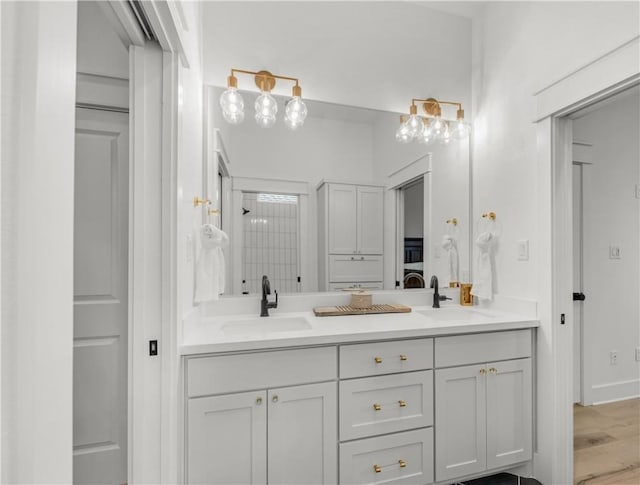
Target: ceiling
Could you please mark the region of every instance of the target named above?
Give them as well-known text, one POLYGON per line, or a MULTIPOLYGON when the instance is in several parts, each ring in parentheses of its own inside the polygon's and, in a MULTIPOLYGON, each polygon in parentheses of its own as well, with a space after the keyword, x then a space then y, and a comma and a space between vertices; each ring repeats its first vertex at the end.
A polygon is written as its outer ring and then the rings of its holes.
MULTIPOLYGON (((207 2, 203 4, 203 70, 205 84, 224 86, 231 68, 254 70, 265 69, 277 74, 300 78, 303 98, 390 111, 407 112, 412 97, 431 97, 462 102, 468 114, 471 108, 471 21, 466 15, 447 13, 429 7, 423 2, 207 2)), ((244 76, 238 78, 240 89, 256 89, 252 78, 244 76)), ((273 93, 290 95, 292 85, 279 81, 273 93)))

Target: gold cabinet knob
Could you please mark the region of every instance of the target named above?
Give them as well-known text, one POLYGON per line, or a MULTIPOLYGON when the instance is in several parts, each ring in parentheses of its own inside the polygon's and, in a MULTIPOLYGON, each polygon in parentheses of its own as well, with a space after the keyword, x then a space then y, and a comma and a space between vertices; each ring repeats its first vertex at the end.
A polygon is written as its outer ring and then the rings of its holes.
POLYGON ((400 459, 399 461, 398 459, 398 463, 401 469, 402 468, 403 468, 407 466, 407 464, 405 460, 400 459))
POLYGON ((274 403, 277 403, 278 401, 278 396, 276 395, 274 395, 272 399, 273 404, 274 403))
POLYGON ((374 406, 373 407, 375 411, 380 411, 381 409, 381 405, 376 403, 372 405, 374 406))
POLYGON ((257 405, 261 405, 263 400, 262 401, 262 397, 258 397, 257 399, 256 397, 256 403, 257 405))
POLYGON ((401 400, 398 401, 400 407, 405 407, 407 406, 406 401, 405 401, 401 399, 401 400))
POLYGON ((493 367, 489 369, 489 371, 491 374, 495 374, 497 373, 497 369, 494 367, 493 367))
POLYGON ((383 362, 383 359, 380 357, 375 357, 374 360, 376 364, 379 364, 383 362))
POLYGON ((479 372, 481 375, 485 375, 486 373, 486 369, 482 368, 482 370, 481 368, 479 372))
POLYGON ((375 465, 373 466, 375 473, 380 473, 381 471, 381 467, 379 465, 375 465))
POLYGON ((400 360, 403 361, 407 361, 408 359, 406 355, 402 354, 401 356, 400 354, 400 360))

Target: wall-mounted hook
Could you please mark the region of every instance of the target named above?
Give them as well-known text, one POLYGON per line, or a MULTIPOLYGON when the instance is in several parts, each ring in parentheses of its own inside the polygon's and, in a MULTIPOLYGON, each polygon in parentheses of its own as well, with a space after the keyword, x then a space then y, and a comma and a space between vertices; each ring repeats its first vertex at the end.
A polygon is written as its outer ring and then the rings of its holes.
POLYGON ((201 205, 207 205, 211 204, 211 201, 208 199, 201 199, 197 196, 193 198, 193 203, 194 207, 197 207, 201 205))
POLYGON ((493 221, 495 221, 496 217, 496 213, 492 211, 491 211, 487 213, 483 213, 482 216, 484 218, 488 218, 493 221))
POLYGON ((207 210, 207 214, 210 215, 220 215, 221 213, 222 212, 218 209, 211 209, 211 208, 207 210))
POLYGON ((451 218, 453 219, 449 219, 445 222, 448 224, 452 224, 453 226, 457 226, 458 223, 457 218, 451 218))

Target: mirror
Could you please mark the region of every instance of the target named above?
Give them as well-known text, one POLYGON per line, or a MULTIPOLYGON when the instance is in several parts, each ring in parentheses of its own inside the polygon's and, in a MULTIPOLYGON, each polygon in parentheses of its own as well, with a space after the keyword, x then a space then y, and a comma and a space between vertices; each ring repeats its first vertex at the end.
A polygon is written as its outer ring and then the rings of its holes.
POLYGON ((346 286, 380 289, 418 288, 435 273, 443 287, 451 281, 450 238, 456 239, 460 280, 470 269, 469 139, 447 145, 400 144, 394 138, 401 114, 310 100, 305 100, 309 113, 304 126, 296 131, 289 130, 282 121, 285 99, 278 96, 278 121, 269 129, 260 128, 253 120, 253 102, 258 93, 243 92, 246 112, 244 123, 230 126, 221 116, 218 100, 223 88, 208 86, 206 90, 207 119, 207 157, 204 193, 223 213, 209 218, 228 233, 231 243, 227 253, 227 284, 225 295, 255 294, 260 292, 260 279, 264 273, 270 277, 271 287, 280 293, 313 292, 339 289, 346 286), (348 268, 341 273, 335 268, 348 268))

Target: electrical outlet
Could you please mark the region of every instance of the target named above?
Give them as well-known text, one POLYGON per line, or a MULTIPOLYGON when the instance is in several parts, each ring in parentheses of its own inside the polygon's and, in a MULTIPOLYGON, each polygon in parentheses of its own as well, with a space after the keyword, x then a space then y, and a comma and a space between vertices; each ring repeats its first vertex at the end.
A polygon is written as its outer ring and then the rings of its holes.
POLYGON ((640 362, 640 347, 637 347, 635 350, 635 360, 636 362, 640 362))
POLYGON ((618 363, 618 351, 614 351, 616 350, 610 352, 610 364, 613 365, 617 365, 618 363))

